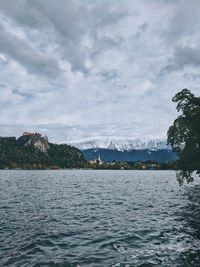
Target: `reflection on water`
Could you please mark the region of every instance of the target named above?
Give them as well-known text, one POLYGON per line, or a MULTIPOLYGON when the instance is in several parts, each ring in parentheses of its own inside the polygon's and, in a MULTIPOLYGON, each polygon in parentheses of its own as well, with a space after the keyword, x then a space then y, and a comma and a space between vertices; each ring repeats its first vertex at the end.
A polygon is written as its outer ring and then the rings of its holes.
POLYGON ((197 179, 194 184, 186 185, 180 188, 176 181, 176 174, 172 171, 84 171, 0 171, 0 182, 1 186, 0 203, 0 266, 38 266, 104 266, 122 267, 137 266, 143 267, 152 266, 170 267, 175 266, 200 266, 200 186, 197 179))
POLYGON ((196 175, 188 171, 176 171, 176 175, 177 181, 181 187, 184 183, 185 182, 190 183, 194 181, 194 175, 196 175))
POLYGON ((200 266, 200 184, 195 184, 197 185, 191 185, 191 187, 186 187, 185 189, 184 196, 186 197, 187 201, 185 205, 178 213, 179 217, 183 220, 183 232, 187 234, 188 236, 188 248, 180 255, 184 262, 185 262, 186 266, 200 266))

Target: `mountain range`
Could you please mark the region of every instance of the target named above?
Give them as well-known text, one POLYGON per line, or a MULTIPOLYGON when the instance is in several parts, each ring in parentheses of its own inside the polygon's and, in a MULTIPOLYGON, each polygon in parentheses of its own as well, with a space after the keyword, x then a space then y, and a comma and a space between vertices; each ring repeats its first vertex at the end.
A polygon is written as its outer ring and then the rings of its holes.
POLYGON ((172 148, 167 144, 166 140, 150 137, 140 138, 138 137, 134 138, 112 137, 102 137, 100 138, 96 138, 74 142, 71 142, 70 144, 82 150, 84 157, 88 160, 94 160, 100 158, 104 161, 110 162, 115 161, 125 162, 130 161, 140 161, 153 160, 163 162, 172 161, 176 161, 177 157, 176 153, 172 151, 172 148))
POLYGON ((171 147, 167 144, 166 140, 154 138, 152 137, 138 138, 140 137, 134 138, 113 137, 99 137, 101 138, 96 138, 85 140, 74 142, 70 142, 70 144, 82 150, 94 148, 102 148, 106 149, 122 151, 137 150, 152 149, 150 150, 167 149, 171 149, 171 147))

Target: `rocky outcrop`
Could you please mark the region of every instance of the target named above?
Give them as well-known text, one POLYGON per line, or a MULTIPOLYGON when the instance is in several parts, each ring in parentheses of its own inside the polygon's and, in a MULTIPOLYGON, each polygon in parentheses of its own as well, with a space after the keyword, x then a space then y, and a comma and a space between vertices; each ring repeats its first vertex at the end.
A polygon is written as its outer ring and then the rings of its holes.
POLYGON ((50 148, 48 141, 49 140, 45 137, 40 136, 42 135, 36 133, 36 134, 29 136, 23 136, 19 138, 24 138, 25 143, 24 144, 25 148, 27 146, 33 146, 38 150, 43 153, 48 153, 48 149, 50 148))

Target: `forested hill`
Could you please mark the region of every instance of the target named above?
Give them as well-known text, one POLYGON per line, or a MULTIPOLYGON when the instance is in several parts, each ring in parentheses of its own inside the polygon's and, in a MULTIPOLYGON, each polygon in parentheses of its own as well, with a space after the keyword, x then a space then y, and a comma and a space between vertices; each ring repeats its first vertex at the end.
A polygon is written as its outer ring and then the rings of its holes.
POLYGON ((50 168, 54 169, 59 168, 79 168, 85 166, 86 162, 81 151, 74 147, 64 144, 59 145, 48 142, 47 136, 44 137, 37 133, 24 133, 24 135, 18 138, 14 137, 0 137, 0 169, 10 168, 37 169, 43 169, 50 168))

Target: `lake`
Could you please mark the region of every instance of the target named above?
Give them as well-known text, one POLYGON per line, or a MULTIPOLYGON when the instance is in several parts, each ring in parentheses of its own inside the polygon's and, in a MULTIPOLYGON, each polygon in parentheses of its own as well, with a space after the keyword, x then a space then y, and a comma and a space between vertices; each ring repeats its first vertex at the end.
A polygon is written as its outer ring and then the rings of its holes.
POLYGON ((116 171, 72 170, 39 171, 1 170, 0 178, 0 266, 27 267, 53 266, 57 267, 68 266, 80 267, 85 266, 93 267, 98 266, 126 267, 133 266, 141 267, 160 266, 164 267, 181 266, 200 266, 200 183, 197 178, 193 184, 178 187, 175 172, 171 171, 116 171))

